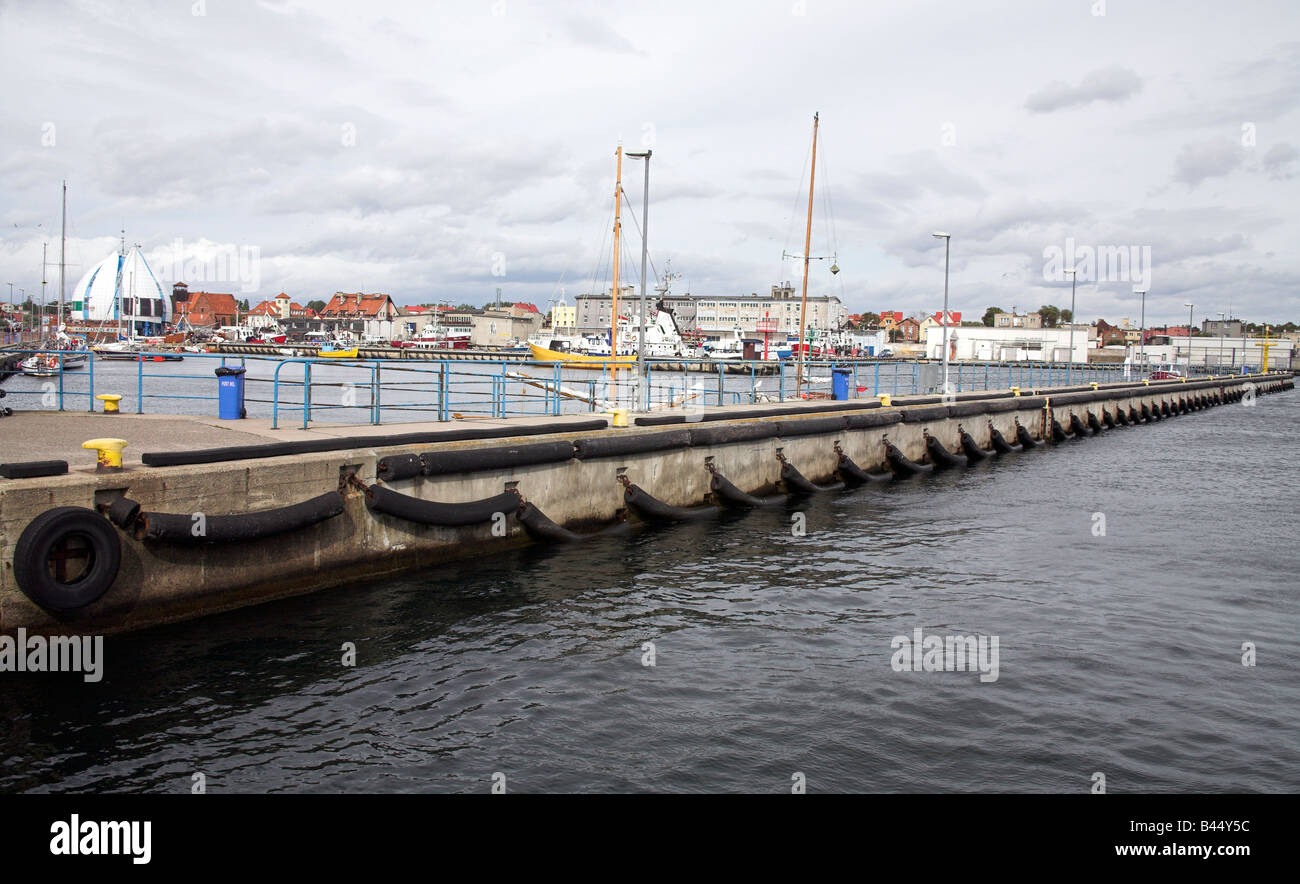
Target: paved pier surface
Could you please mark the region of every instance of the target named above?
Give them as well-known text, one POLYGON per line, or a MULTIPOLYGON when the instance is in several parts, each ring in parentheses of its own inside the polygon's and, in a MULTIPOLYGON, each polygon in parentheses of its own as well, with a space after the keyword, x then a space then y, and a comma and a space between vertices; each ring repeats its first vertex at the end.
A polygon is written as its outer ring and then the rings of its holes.
POLYGON ((299 427, 272 429, 270 419, 223 420, 200 416, 129 414, 110 415, 67 412, 16 412, 10 417, 0 418, 0 462, 43 460, 67 460, 71 469, 95 466, 95 452, 81 448, 82 441, 104 437, 127 439, 129 445, 123 452, 124 466, 141 466, 141 453, 298 441, 331 437, 382 437, 396 434, 450 432, 470 427, 507 427, 514 425, 552 423, 560 433, 569 424, 605 417, 601 414, 519 417, 508 419, 476 419, 441 422, 404 422, 379 425, 323 424, 304 430, 299 427))

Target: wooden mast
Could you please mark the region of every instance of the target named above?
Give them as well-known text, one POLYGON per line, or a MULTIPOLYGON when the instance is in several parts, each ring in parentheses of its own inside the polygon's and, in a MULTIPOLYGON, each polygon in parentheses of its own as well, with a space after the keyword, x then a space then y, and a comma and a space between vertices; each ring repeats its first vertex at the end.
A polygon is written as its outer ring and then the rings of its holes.
POLYGON ((805 335, 806 309, 811 240, 811 230, 814 201, 814 190, 819 113, 815 113, 810 178, 810 185, 806 231, 799 332, 799 361, 797 366, 796 387, 796 395, 802 395, 803 372, 805 357, 805 335))
POLYGON ((616 153, 617 159, 617 167, 615 197, 615 213, 613 233, 614 249, 612 272, 613 281, 612 290, 611 343, 611 374, 616 370, 614 361, 617 357, 617 334, 618 312, 620 244, 621 222, 621 170, 623 153, 620 142, 616 153))

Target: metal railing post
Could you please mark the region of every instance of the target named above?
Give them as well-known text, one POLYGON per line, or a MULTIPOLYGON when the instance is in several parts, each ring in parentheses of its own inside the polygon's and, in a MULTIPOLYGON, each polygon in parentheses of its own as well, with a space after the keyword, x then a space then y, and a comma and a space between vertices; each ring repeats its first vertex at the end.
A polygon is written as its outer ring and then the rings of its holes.
POLYGON ((310 418, 311 398, 311 374, 312 362, 309 360, 305 362, 304 382, 303 424, 302 429, 307 429, 310 418))

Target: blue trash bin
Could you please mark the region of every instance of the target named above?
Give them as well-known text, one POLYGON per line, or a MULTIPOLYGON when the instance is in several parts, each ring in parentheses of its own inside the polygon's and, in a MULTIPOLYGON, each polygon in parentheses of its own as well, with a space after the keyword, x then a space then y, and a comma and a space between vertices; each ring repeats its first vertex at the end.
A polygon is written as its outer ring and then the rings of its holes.
POLYGON ((246 369, 241 366, 221 366, 215 370, 219 385, 219 418, 225 420, 241 419, 246 416, 244 406, 245 376, 246 369))
POLYGON ((847 400, 850 398, 849 393, 849 378, 851 373, 850 369, 836 368, 832 370, 832 384, 833 398, 836 400, 847 400))

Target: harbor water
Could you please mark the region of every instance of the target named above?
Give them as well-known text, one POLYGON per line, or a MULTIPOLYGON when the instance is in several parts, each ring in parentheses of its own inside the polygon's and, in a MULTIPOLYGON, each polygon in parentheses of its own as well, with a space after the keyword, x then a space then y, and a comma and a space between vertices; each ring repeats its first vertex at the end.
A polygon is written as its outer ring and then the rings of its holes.
POLYGON ((7 792, 188 792, 200 772, 209 792, 488 792, 497 784, 512 792, 787 792, 802 779, 809 792, 1088 792, 1103 773, 1107 792, 1292 792, 1300 788, 1300 600, 1295 593, 1300 484, 1293 449, 1300 399, 1292 392, 1018 454, 959 471, 832 494, 708 523, 653 527, 568 548, 535 546, 106 640, 104 677, 93 684, 74 674, 0 674, 0 790, 7 792), (931 636, 977 635, 998 640, 996 679, 975 671, 898 671, 895 646, 918 629, 931 636))

